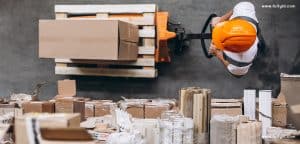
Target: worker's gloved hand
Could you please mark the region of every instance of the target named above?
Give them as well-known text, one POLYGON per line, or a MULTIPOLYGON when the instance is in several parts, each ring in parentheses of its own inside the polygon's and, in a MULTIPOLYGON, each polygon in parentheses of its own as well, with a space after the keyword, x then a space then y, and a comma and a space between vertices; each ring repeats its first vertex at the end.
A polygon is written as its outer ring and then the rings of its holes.
POLYGON ((209 49, 209 53, 215 55, 217 49, 215 45, 212 43, 211 42, 209 49))
POLYGON ((212 42, 209 49, 209 53, 219 58, 222 58, 223 56, 223 52, 221 50, 217 49, 217 48, 212 42))
POLYGON ((214 28, 215 26, 216 25, 221 22, 221 17, 214 17, 211 22, 211 24, 214 28))

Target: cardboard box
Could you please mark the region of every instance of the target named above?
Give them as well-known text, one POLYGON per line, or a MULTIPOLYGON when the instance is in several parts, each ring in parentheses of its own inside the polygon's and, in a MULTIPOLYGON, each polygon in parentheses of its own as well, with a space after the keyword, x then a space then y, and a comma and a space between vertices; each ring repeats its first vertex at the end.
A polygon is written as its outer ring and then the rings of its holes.
POLYGON ((126 110, 128 113, 132 115, 132 117, 137 118, 145 118, 144 113, 144 106, 142 105, 129 105, 126 110))
POLYGON ((95 117, 98 117, 107 115, 111 114, 111 110, 115 109, 117 106, 115 103, 109 102, 100 103, 102 102, 98 103, 95 103, 95 117))
POLYGON ((0 108, 16 108, 17 107, 15 103, 9 103, 5 104, 0 104, 0 108))
POLYGON ((93 142, 93 140, 90 134, 83 128, 41 128, 41 143, 44 144, 52 143, 55 144, 60 143, 64 144, 64 142, 71 143, 69 142, 84 144, 89 144, 93 142))
POLYGON ((64 80, 58 80, 57 84, 58 88, 58 96, 56 97, 71 97, 76 96, 76 81, 74 80, 70 80, 66 79, 64 80))
POLYGON ((85 101, 82 100, 74 97, 67 97, 63 98, 60 98, 56 99, 55 106, 55 112, 58 113, 80 113, 81 115, 81 120, 84 120, 85 114, 85 101))
POLYGON ((0 104, 0 115, 2 115, 12 112, 14 112, 16 107, 16 104, 0 104))
POLYGON ((26 102, 22 104, 22 107, 24 111, 24 113, 29 113, 34 112, 41 113, 45 112, 43 113, 53 113, 55 112, 55 108, 54 103, 46 101, 33 101, 29 102, 26 102))
POLYGON ((288 115, 287 117, 288 123, 293 125, 296 129, 300 129, 300 88, 300 75, 295 75, 281 74, 281 89, 280 93, 285 96, 286 101, 288 105, 288 115))
POLYGON ((85 102, 85 118, 92 117, 96 116, 95 115, 95 102, 85 102))
POLYGON ((239 119, 238 117, 233 117, 226 115, 214 115, 216 116, 212 116, 210 123, 210 144, 237 144, 237 125, 238 125, 240 120, 239 119))
POLYGON ((152 101, 149 99, 126 99, 124 100, 119 102, 119 105, 122 110, 127 111, 130 115, 131 113, 132 117, 137 118, 145 118, 145 103, 150 102, 152 101))
POLYGON ((38 114, 34 113, 28 113, 24 115, 19 117, 15 117, 15 134, 16 138, 15 140, 16 144, 29 144, 29 139, 28 128, 32 128, 35 124, 34 120, 35 121, 39 123, 40 128, 66 128, 70 127, 71 128, 75 128, 80 126, 80 115, 78 114, 67 114, 63 113, 59 114, 48 114, 42 113, 38 114))
POLYGON ((12 104, 0 104, 0 115, 4 115, 10 113, 14 115, 14 117, 21 116, 23 115, 23 109, 21 108, 16 107, 16 104, 14 103, 10 103, 12 104))
POLYGON ((281 94, 281 95, 278 96, 278 98, 272 101, 272 125, 276 127, 286 127, 287 125, 287 112, 288 106, 285 100, 285 96, 281 94))
POLYGON ((149 103, 145 103, 145 118, 160 118, 161 114, 166 111, 169 110, 170 110, 171 106, 169 104, 163 103, 147 102, 149 103))
POLYGON ((252 122, 248 121, 250 122, 242 123, 238 124, 237 129, 237 144, 262 144, 262 137, 261 139, 262 133, 262 127, 261 122, 252 122))
POLYGON ((132 115, 132 117, 137 118, 145 118, 145 114, 144 112, 145 108, 144 106, 144 102, 136 101, 123 101, 123 103, 122 101, 120 105, 121 109, 122 109, 132 115))
POLYGON ((213 99, 212 98, 211 109, 211 116, 223 114, 230 116, 233 116, 242 115, 242 103, 236 100, 236 101, 231 100, 233 99, 227 100, 225 99, 221 101, 220 100, 216 101, 213 99))
POLYGON ((103 60, 136 60, 138 53, 138 41, 139 37, 138 32, 138 27, 134 25, 122 21, 114 20, 39 20, 39 58, 55 58, 78 59, 103 60))

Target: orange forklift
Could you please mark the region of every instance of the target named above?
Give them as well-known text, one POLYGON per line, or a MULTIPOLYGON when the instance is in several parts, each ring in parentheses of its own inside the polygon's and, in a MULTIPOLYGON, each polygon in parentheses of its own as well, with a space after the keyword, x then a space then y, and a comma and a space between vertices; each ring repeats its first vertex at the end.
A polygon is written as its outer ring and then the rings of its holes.
POLYGON ((170 53, 170 49, 169 49, 167 44, 168 40, 173 39, 175 39, 176 43, 176 46, 174 50, 175 53, 182 53, 185 48, 188 48, 188 44, 190 40, 197 39, 201 40, 201 46, 205 56, 208 58, 212 58, 214 56, 208 52, 206 40, 210 40, 212 37, 212 28, 211 23, 210 25, 212 19, 218 15, 214 14, 211 14, 207 19, 201 31, 201 33, 196 33, 186 34, 185 29, 181 27, 179 23, 173 23, 168 21, 168 12, 157 12, 156 15, 157 37, 157 47, 155 57, 156 62, 171 62, 170 53))

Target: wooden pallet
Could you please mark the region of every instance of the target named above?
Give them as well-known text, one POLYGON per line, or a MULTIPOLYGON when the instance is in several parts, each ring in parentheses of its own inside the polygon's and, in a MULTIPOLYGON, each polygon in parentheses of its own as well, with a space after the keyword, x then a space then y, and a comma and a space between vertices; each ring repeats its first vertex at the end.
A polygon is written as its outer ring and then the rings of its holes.
POLYGON ((155 4, 127 4, 125 5, 55 5, 55 13, 56 19, 89 19, 112 20, 121 20, 129 23, 134 24, 139 26, 139 32, 140 42, 137 61, 131 62, 109 61, 82 60, 60 59, 55 59, 56 66, 55 69, 55 74, 62 75, 81 75, 98 76, 121 77, 130 77, 153 78, 157 77, 157 70, 155 67, 155 53, 156 39, 155 16, 155 12, 158 10, 155 4), (91 63, 94 66, 90 67, 91 63))

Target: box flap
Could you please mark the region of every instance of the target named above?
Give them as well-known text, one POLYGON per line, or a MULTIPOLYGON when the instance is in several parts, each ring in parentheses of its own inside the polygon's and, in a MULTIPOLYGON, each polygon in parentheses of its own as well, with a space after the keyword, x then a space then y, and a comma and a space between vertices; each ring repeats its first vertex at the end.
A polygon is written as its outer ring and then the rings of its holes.
POLYGON ((138 43, 139 39, 138 28, 138 26, 131 24, 121 21, 119 21, 119 39, 122 41, 137 43, 138 43))

